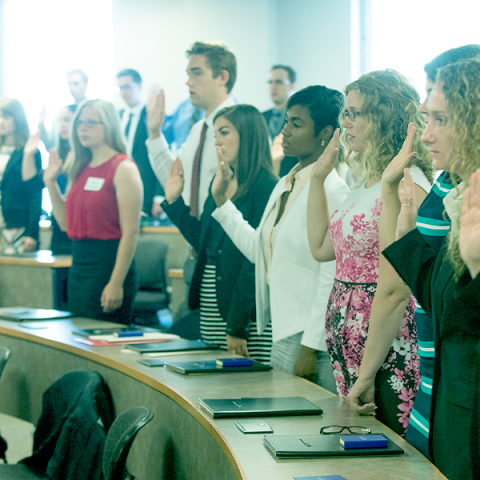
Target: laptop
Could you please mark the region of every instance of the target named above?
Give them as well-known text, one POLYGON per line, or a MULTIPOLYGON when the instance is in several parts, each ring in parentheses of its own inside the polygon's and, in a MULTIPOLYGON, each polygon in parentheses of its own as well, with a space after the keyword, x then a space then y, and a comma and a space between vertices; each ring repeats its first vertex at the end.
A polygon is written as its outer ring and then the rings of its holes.
POLYGON ((272 452, 275 457, 280 458, 318 457, 329 456, 363 456, 367 455, 371 456, 380 455, 401 455, 405 451, 384 435, 388 442, 388 447, 376 448, 354 449, 356 448, 344 449, 340 443, 339 435, 264 435, 264 445, 272 452))
POLYGON ((191 351, 212 350, 219 349, 219 346, 206 343, 200 340, 193 340, 189 341, 172 341, 164 343, 156 342, 140 344, 127 344, 124 348, 140 354, 153 353, 185 352, 191 351))
POLYGON ((25 308, 26 307, 7 307, 3 308, 0 308, 0 318, 6 320, 19 322, 24 321, 36 321, 57 320, 72 317, 72 313, 70 312, 51 309, 25 308))
POLYGON ((215 360, 211 361, 181 362, 164 361, 164 365, 169 369, 179 373, 188 375, 193 374, 218 373, 228 373, 251 372, 268 371, 272 369, 270 365, 255 361, 252 361, 252 365, 244 366, 224 367, 217 365, 215 360))
POLYGON ((199 399, 200 407, 205 410, 214 418, 250 417, 281 416, 318 415, 323 414, 323 410, 303 397, 275 397, 273 398, 248 398, 226 399, 199 399))

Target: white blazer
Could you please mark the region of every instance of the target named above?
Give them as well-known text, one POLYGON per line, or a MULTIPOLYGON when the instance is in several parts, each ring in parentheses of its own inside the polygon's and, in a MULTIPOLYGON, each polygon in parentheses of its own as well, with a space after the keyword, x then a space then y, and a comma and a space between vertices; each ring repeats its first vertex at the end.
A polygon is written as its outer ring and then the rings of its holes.
MULTIPOLYGON (((272 325, 273 342, 278 341, 304 331, 301 344, 317 350, 326 351, 325 328, 325 317, 328 299, 332 289, 335 270, 335 261, 320 263, 314 260, 310 251, 307 235, 307 204, 309 183, 301 192, 283 220, 277 235, 271 263, 270 284, 266 281, 267 276, 266 263, 260 235, 265 221, 275 204, 285 183, 286 177, 282 177, 271 194, 258 229, 254 230, 243 218, 232 202, 228 201, 221 207, 216 209, 212 216, 218 221, 237 247, 251 262, 255 263, 256 305, 257 330, 262 333, 271 319, 272 325)), ((347 186, 334 169, 325 180, 325 187, 331 214, 338 209, 350 191, 347 186)))

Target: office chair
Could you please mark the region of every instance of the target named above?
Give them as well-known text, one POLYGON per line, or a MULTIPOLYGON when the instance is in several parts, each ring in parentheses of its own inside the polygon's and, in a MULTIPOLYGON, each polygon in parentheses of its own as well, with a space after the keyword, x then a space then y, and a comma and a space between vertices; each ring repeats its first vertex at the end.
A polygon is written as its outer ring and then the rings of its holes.
POLYGON ((124 412, 117 417, 109 430, 105 445, 103 457, 103 466, 104 480, 123 480, 125 476, 125 467, 127 458, 132 444, 139 430, 147 424, 153 419, 153 414, 145 407, 134 407, 124 412))
POLYGON ((5 366, 11 354, 10 350, 5 347, 0 347, 0 376, 1 376, 5 366))
POLYGON ((158 326, 159 322, 156 313, 159 310, 167 308, 169 303, 169 299, 166 287, 165 262, 168 248, 168 244, 164 242, 147 237, 140 236, 135 255, 135 260, 139 285, 139 290, 136 295, 133 306, 135 322, 144 325, 158 326))

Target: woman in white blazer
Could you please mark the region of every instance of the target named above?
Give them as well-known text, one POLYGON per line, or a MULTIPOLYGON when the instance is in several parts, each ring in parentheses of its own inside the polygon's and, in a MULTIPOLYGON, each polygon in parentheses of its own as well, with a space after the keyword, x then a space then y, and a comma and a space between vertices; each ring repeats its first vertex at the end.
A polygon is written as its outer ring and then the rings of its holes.
MULTIPOLYGON (((339 126, 338 119, 345 100, 341 93, 323 86, 310 86, 292 95, 288 103, 282 144, 285 155, 299 157, 299 163, 277 185, 271 195, 259 226, 256 231, 243 219, 242 215, 225 195, 232 173, 219 151, 219 169, 211 190, 218 208, 212 215, 219 222, 235 244, 249 260, 255 263, 256 285, 257 328, 260 333, 272 321, 273 342, 271 362, 273 366, 310 379, 331 391, 335 391, 335 381, 326 348, 325 333, 325 316, 328 299, 333 284, 335 261, 321 264, 314 260, 310 252, 306 228, 308 187, 313 164, 324 151, 335 130, 339 126)), ((333 212, 343 201, 350 190, 334 169, 327 179, 326 186, 329 204, 333 212)))

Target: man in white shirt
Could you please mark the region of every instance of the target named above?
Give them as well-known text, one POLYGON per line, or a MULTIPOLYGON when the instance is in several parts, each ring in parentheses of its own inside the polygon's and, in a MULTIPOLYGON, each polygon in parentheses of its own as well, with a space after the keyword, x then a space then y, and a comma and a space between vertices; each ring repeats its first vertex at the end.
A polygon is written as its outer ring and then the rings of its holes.
POLYGON ((86 91, 88 86, 88 78, 84 71, 80 69, 75 69, 70 71, 67 75, 67 81, 69 90, 73 98, 76 105, 78 105, 87 99, 86 95, 86 91))
POLYGON ((142 79, 140 75, 136 70, 130 69, 124 69, 117 74, 117 80, 120 91, 120 95, 126 104, 126 108, 119 111, 121 126, 121 130, 124 134, 127 148, 127 155, 137 163, 144 187, 144 197, 143 212, 147 215, 158 215, 161 211, 159 204, 163 199, 163 190, 157 180, 149 162, 148 153, 145 142, 148 137, 147 128, 147 112, 141 94, 142 79))
MULTIPOLYGON (((192 128, 185 143, 176 155, 182 160, 185 178, 183 197, 185 203, 191 207, 191 213, 199 217, 203 210, 203 206, 208 194, 208 189, 211 181, 216 172, 218 163, 215 147, 213 120, 217 112, 224 108, 235 104, 230 94, 236 79, 236 59, 233 53, 223 45, 195 42, 187 53, 188 60, 187 71, 188 79, 186 84, 189 88, 190 97, 193 107, 205 110, 205 118, 195 124, 192 128), (198 168, 198 173, 194 172, 194 168, 198 168)), ((156 97, 149 113, 148 122, 148 130, 149 138, 146 143, 152 168, 163 186, 168 179, 170 167, 175 157, 170 151, 161 130, 165 116, 165 102, 163 90, 156 97)))

